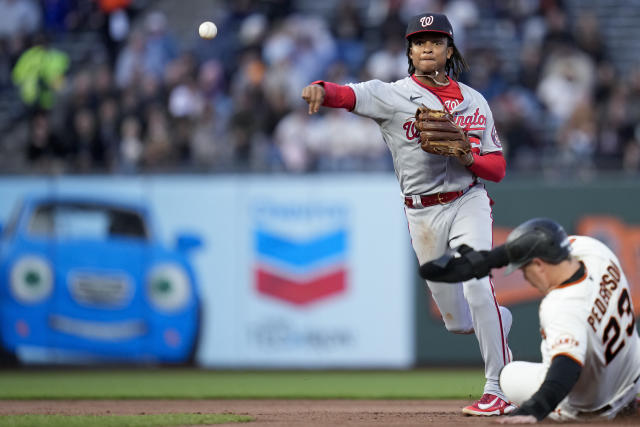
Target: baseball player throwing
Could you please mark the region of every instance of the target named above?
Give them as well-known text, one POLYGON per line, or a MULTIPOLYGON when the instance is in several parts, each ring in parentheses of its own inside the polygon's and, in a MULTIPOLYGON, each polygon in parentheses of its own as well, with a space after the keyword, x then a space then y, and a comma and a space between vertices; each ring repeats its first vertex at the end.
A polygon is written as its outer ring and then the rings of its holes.
POLYGON ((620 414, 636 412, 636 396, 640 388, 640 339, 636 330, 629 286, 618 259, 609 248, 595 239, 584 236, 568 236, 559 224, 547 219, 533 219, 520 225, 509 235, 505 244, 490 251, 476 251, 468 247, 459 247, 458 254, 450 253, 421 267, 421 274, 431 279, 454 282, 488 274, 490 269, 507 265, 507 274, 519 268, 528 282, 544 294, 539 310, 542 340, 542 363, 513 362, 506 365, 500 374, 500 384, 507 398, 521 406, 499 422, 507 424, 534 423, 548 416, 556 421, 577 420, 597 417, 611 419, 620 414))
MULTIPOLYGON (((374 80, 345 86, 318 80, 303 89, 302 97, 309 105, 309 114, 317 113, 321 106, 343 108, 376 121, 390 150, 401 189, 413 247, 421 264, 441 255, 451 248, 466 244, 475 248, 489 250, 492 246, 492 231, 491 200, 478 178, 499 182, 505 175, 505 162, 489 106, 481 94, 456 80, 467 65, 454 43, 453 29, 445 15, 426 13, 411 18, 406 33, 409 77, 390 83, 374 80)), ((511 313, 498 305, 490 278, 484 277, 461 282, 454 286, 428 279, 427 284, 442 315, 446 327, 450 332, 466 334, 475 332, 485 364, 486 382, 482 399, 462 409, 468 415, 502 415, 516 409, 506 399, 499 385, 499 372, 510 359, 507 337, 511 326, 511 313)))

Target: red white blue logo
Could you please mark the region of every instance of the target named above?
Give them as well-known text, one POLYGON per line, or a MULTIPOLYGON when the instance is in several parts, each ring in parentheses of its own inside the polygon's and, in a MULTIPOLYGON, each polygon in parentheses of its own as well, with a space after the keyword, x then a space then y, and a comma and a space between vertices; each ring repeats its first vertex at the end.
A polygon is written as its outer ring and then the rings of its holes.
POLYGON ((254 268, 255 286, 259 293, 282 301, 301 306, 313 303, 346 291, 348 275, 346 265, 346 257, 348 245, 348 235, 345 222, 346 214, 345 209, 338 207, 317 207, 310 206, 300 207, 270 206, 261 208, 257 217, 253 234, 254 238, 255 262, 254 268))

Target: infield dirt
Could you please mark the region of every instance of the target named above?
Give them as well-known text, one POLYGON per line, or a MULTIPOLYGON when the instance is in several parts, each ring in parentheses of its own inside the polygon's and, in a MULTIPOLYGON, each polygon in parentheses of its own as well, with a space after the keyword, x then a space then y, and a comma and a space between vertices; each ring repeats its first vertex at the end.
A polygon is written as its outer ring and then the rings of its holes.
MULTIPOLYGON (((229 413, 252 416, 256 420, 245 425, 252 426, 286 427, 297 426, 422 426, 426 425, 441 426, 468 426, 497 425, 494 418, 465 417, 459 410, 471 402, 458 400, 1 400, 0 405, 0 414, 5 415, 11 414, 124 415, 170 413, 229 413)), ((571 423, 570 426, 587 426, 640 425, 640 417, 633 417, 609 422, 571 423)), ((221 425, 238 427, 245 424, 233 423, 221 425)), ((546 420, 543 424, 557 424, 546 420)))

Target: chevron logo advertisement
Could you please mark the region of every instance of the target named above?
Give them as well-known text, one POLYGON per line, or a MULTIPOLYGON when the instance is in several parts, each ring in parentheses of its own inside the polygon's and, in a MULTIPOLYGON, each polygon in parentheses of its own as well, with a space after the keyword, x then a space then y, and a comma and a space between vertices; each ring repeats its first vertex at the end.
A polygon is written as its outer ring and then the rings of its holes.
POLYGON ((341 293, 346 290, 348 276, 346 258, 348 246, 348 234, 346 224, 346 208, 339 206, 301 206, 265 205, 258 208, 253 232, 255 259, 254 274, 256 289, 263 295, 300 306, 307 305, 341 293))

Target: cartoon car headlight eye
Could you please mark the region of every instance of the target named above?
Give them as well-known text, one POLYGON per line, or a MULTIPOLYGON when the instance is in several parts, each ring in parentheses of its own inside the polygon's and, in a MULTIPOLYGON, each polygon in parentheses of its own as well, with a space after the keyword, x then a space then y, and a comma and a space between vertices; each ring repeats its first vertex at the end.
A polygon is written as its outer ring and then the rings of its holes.
POLYGON ((48 262, 44 259, 38 256, 26 256, 21 258, 13 265, 10 275, 10 286, 12 294, 17 300, 23 303, 33 304, 41 302, 51 294, 53 287, 53 279, 52 270, 48 262))
POLYGON ((147 290, 150 300, 155 307, 163 311, 176 311, 185 307, 191 296, 191 290, 188 277, 186 273, 181 267, 171 264, 163 264, 153 268, 148 277, 147 290))

